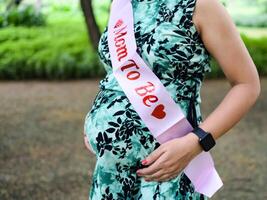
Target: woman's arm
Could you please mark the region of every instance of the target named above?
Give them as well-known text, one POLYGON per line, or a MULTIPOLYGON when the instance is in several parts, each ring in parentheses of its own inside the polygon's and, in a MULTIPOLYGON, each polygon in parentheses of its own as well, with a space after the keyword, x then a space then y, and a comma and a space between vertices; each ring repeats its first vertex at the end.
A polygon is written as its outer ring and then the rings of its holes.
POLYGON ((260 83, 258 74, 255 66, 232 20, 223 5, 217 0, 198 0, 195 10, 195 14, 193 19, 197 27, 205 46, 210 53, 217 61, 230 83, 232 87, 218 107, 210 114, 200 126, 205 130, 212 133, 216 139, 223 135, 225 133, 239 121, 252 106, 254 104, 260 93, 260 83))
MULTIPOLYGON (((218 106, 199 126, 206 131, 211 133, 216 140, 224 134, 240 120, 256 101, 260 93, 260 83, 258 74, 255 66, 232 20, 226 10, 218 0, 198 0, 196 4, 193 20, 202 39, 205 46, 212 56, 216 59, 230 83, 232 87, 218 106)), ((198 142, 198 138, 194 133, 191 133, 181 138, 174 139, 163 144, 149 155, 144 162, 148 167, 137 171, 138 175, 145 176, 147 181, 165 181, 177 175, 195 156, 199 154, 202 150, 198 142)))

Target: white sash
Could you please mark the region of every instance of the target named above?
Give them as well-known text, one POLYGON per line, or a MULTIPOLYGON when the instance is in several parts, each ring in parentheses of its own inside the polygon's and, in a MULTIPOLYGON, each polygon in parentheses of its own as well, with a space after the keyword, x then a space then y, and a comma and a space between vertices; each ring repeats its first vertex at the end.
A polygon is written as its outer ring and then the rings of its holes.
MULTIPOLYGON (((152 71, 138 54, 136 51, 137 47, 134 32, 134 21, 131 0, 113 0, 111 7, 111 10, 108 27, 108 40, 109 50, 111 57, 113 72, 116 79, 131 103, 149 130, 159 143, 163 143, 174 138, 182 137, 193 130, 193 128, 186 118, 178 104, 176 104, 164 86, 158 78, 152 71)), ((216 170, 210 153, 206 152, 202 152, 190 162, 188 166, 184 170, 185 173, 194 185, 196 191, 210 197, 223 185, 221 180, 216 170)))

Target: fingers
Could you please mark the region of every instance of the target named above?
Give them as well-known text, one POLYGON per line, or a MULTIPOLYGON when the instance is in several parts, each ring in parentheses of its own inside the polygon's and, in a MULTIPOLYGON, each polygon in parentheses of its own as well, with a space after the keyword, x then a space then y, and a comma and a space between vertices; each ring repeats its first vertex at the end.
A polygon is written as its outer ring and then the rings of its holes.
POLYGON ((161 177, 167 173, 162 169, 152 174, 145 175, 144 177, 146 181, 156 181, 161 177))
POLYGON ((176 172, 178 171, 176 170, 172 167, 166 168, 168 167, 160 167, 162 168, 153 173, 148 173, 144 174, 144 177, 146 181, 160 181, 170 176, 174 176, 180 171, 176 172))
POLYGON ((154 162, 149 166, 148 167, 137 170, 137 174, 140 176, 144 176, 153 174, 157 172, 165 167, 164 163, 166 158, 165 159, 164 154, 160 154, 161 156, 154 162))
POLYGON ((153 179, 151 180, 157 181, 161 181, 159 182, 163 181, 166 181, 171 179, 174 178, 179 175, 180 172, 181 174, 182 169, 180 166, 178 169, 171 171, 168 172, 159 177, 154 179, 154 177, 152 174, 153 179))
POLYGON ((138 176, 144 176, 145 180, 148 181, 166 181, 171 179, 175 177, 183 170, 182 166, 178 165, 174 166, 168 166, 162 162, 166 159, 162 155, 159 159, 150 166, 147 168, 142 169, 137 171, 138 173, 139 171, 138 176))
POLYGON ((157 181, 161 182, 163 181, 167 181, 171 179, 177 177, 180 172, 181 171, 176 172, 178 171, 171 172, 167 172, 163 170, 161 170, 151 175, 146 176, 144 177, 146 181, 157 181))
POLYGON ((159 177, 157 181, 161 182, 168 181, 172 179, 177 177, 179 175, 177 174, 164 174, 166 175, 162 175, 160 178, 159 177))
POLYGON ((164 152, 162 146, 160 146, 155 150, 142 161, 142 164, 147 165, 149 165, 156 161, 164 152))

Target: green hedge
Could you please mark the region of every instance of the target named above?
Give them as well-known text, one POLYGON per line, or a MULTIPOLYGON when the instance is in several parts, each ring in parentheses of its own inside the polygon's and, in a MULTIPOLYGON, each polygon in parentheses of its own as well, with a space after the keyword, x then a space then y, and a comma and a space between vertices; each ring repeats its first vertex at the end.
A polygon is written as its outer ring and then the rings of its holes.
MULTIPOLYGON (((49 25, 45 27, 34 27, 30 28, 20 27, 8 27, 0 30, 0 79, 10 79, 14 80, 23 79, 71 79, 95 77, 99 77, 105 74, 104 68, 100 62, 96 53, 88 43, 87 32, 81 18, 77 19, 61 20, 59 16, 56 23, 49 23, 49 25)), ((259 71, 263 75, 267 75, 267 37, 255 39, 249 38, 243 35, 243 39, 250 52, 259 71)), ((222 77, 223 73, 214 61, 212 61, 212 72, 206 75, 210 78, 222 77)))
POLYGON ((10 10, 0 13, 0 29, 1 27, 12 26, 29 26, 27 27, 34 26, 41 26, 45 25, 46 21, 45 22, 45 17, 40 11, 40 13, 36 11, 34 6, 32 5, 28 5, 21 8, 16 7, 12 7, 10 10))
POLYGON ((243 40, 249 51, 260 74, 266 76, 267 74, 267 37, 256 39, 249 38, 243 35, 243 40))
POLYGON ((60 23, 52 24, 44 28, 38 27, 27 28, 23 27, 10 27, 0 30, 0 79, 30 79, 34 78, 43 79, 63 79, 93 77, 98 76, 103 74, 103 68, 101 67, 96 54, 92 48, 88 44, 87 33, 84 26, 80 20, 70 22, 65 21, 60 23))

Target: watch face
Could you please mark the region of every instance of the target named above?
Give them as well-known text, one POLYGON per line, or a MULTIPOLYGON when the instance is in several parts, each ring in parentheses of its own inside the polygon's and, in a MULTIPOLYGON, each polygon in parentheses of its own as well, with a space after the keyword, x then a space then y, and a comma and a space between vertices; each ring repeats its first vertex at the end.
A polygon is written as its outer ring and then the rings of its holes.
POLYGON ((204 151, 208 151, 215 145, 215 141, 210 133, 208 134, 203 138, 200 140, 200 143, 204 150, 204 151))

